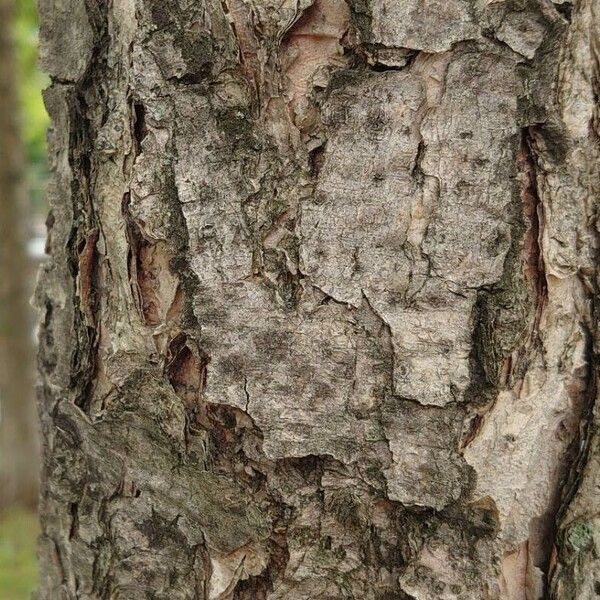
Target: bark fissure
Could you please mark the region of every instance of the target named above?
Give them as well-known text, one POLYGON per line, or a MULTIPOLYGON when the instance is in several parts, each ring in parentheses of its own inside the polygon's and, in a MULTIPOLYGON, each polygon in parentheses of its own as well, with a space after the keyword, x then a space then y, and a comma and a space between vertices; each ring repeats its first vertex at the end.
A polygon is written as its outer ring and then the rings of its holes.
POLYGON ((524 246, 525 275, 530 283, 536 309, 536 317, 532 325, 533 330, 538 330, 542 312, 547 299, 547 286, 544 259, 541 247, 541 241, 543 234, 542 228, 544 220, 543 207, 538 191, 536 164, 536 157, 532 147, 533 139, 530 133, 526 129, 523 133, 519 159, 524 180, 522 195, 524 214, 528 224, 524 246))

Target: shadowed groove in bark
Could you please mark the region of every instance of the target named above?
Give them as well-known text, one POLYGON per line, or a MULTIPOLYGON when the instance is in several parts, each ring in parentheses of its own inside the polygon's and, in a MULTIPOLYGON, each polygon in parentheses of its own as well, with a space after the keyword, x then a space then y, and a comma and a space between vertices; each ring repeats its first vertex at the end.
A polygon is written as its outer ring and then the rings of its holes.
POLYGON ((542 234, 543 212, 544 208, 538 193, 538 189, 535 152, 532 147, 533 141, 529 128, 523 130, 521 145, 519 152, 520 169, 524 178, 522 195, 524 216, 528 223, 526 235, 524 242, 524 266, 526 278, 530 283, 533 293, 533 298, 536 309, 536 318, 532 328, 537 329, 539 325, 539 320, 547 299, 547 286, 544 259, 540 245, 542 234))
POLYGON ((75 306, 75 347, 72 353, 72 361, 75 366, 72 381, 73 388, 78 390, 75 404, 84 410, 88 409, 97 362, 96 351, 98 337, 95 314, 98 308, 98 255, 96 248, 102 233, 95 211, 94 200, 94 165, 91 159, 97 131, 88 114, 89 107, 97 102, 104 104, 106 113, 106 98, 100 82, 105 73, 109 45, 107 30, 107 8, 95 5, 90 13, 94 39, 92 59, 81 79, 69 87, 70 123, 69 163, 75 176, 72 181, 71 194, 73 213, 79 215, 70 232, 68 259, 73 279, 80 282, 80 297, 75 306))

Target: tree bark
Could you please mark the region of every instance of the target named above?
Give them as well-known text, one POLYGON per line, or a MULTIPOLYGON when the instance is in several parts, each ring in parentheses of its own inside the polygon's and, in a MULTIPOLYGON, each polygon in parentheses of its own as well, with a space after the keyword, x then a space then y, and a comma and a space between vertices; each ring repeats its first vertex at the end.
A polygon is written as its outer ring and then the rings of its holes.
POLYGON ((599 461, 596 397, 598 323, 599 63, 599 1, 341 0, 112 0, 41 0, 43 64, 54 80, 44 99, 53 119, 50 242, 53 259, 45 268, 37 298, 44 315, 40 354, 44 448, 41 555, 41 598, 287 599, 580 599, 597 597, 600 587, 599 461))
POLYGON ((29 305, 31 290, 30 282, 34 269, 27 259, 24 214, 26 204, 23 156, 19 138, 16 68, 12 30, 14 7, 12 0, 0 0, 0 147, 2 155, 0 161, 0 432, 0 510, 16 505, 33 507, 37 504, 39 474, 37 422, 33 381, 34 367, 32 337, 32 323, 29 305))

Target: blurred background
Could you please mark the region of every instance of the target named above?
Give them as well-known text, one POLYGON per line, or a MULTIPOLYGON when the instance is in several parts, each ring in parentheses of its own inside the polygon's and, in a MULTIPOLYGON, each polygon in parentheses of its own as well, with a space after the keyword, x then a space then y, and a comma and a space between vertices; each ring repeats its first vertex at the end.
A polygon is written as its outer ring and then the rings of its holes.
POLYGON ((44 260, 46 204, 44 191, 47 172, 45 139, 48 122, 41 94, 48 82, 37 66, 38 27, 35 0, 0 0, 0 319, 0 600, 19 600, 29 598, 37 586, 36 541, 38 529, 36 512, 39 470, 37 417, 34 386, 36 329, 34 313, 29 304, 40 263, 44 260))

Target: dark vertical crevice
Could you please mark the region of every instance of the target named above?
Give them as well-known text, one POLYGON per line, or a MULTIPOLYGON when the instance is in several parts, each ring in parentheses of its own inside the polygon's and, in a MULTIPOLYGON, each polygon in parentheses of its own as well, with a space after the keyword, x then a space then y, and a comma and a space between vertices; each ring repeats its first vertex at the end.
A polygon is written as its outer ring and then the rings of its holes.
POLYGON ((133 126, 133 136, 135 157, 139 156, 142 152, 142 144, 147 135, 146 112, 144 104, 140 102, 133 102, 132 106, 133 126))
POLYGON ((536 315, 533 325, 534 330, 538 329, 542 311, 547 301, 547 289, 546 272, 541 244, 543 221, 543 206, 538 189, 538 183, 537 160, 535 148, 535 138, 532 128, 527 128, 522 130, 521 144, 519 152, 519 166, 523 181, 522 193, 523 211, 527 226, 523 248, 523 256, 525 275, 528 281, 536 308, 536 315))
POLYGON ((309 154, 309 168, 310 174, 315 180, 318 179, 321 169, 324 163, 325 157, 326 141, 310 151, 309 154))
POLYGON ((93 201, 95 182, 94 146, 99 124, 97 114, 107 115, 107 102, 106 91, 101 83, 107 72, 107 57, 109 49, 108 26, 108 7, 90 2, 86 2, 94 37, 92 57, 82 78, 71 86, 68 95, 70 132, 69 137, 69 162, 73 175, 71 191, 71 197, 74 220, 68 243, 68 262, 73 280, 79 282, 78 299, 75 303, 72 361, 73 366, 71 387, 75 392, 75 404, 85 410, 89 407, 97 365, 96 352, 98 333, 96 326, 99 303, 99 255, 96 251, 100 228, 93 201))

